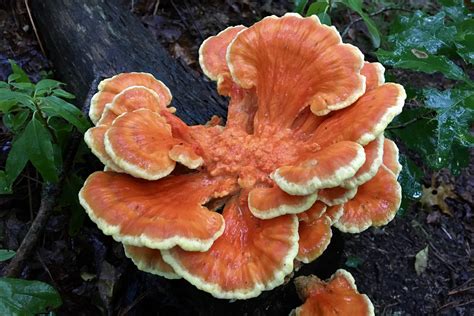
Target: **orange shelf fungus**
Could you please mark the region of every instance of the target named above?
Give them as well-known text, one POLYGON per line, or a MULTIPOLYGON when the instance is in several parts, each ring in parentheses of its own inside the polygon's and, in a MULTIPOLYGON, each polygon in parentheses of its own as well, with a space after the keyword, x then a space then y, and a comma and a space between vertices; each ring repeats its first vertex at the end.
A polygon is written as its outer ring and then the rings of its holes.
POLYGON ((230 27, 205 41, 199 51, 199 61, 204 73, 217 83, 218 92, 230 98, 225 127, 215 118, 205 125, 188 126, 175 115, 170 90, 160 81, 147 73, 124 73, 102 81, 92 100, 89 115, 95 126, 85 133, 85 142, 105 166, 104 170, 90 175, 80 193, 80 201, 90 217, 104 233, 123 243, 126 254, 141 270, 169 278, 182 278, 218 298, 247 299, 278 286, 292 273, 294 260, 308 263, 320 256, 329 244, 332 235, 331 226, 350 232, 359 232, 371 226, 384 225, 393 218, 400 201, 398 150, 393 142, 383 137, 384 129, 403 108, 405 93, 402 86, 384 81, 384 69, 380 64, 364 62, 363 55, 356 47, 343 43, 336 29, 322 24, 315 16, 304 18, 296 14, 287 14, 282 17, 268 17, 249 27, 230 27))
POLYGON ((306 302, 299 307, 292 311, 290 315, 299 316, 337 316, 342 315, 365 316, 371 316, 375 315, 373 305, 367 296, 358 292, 354 279, 350 273, 345 270, 341 269, 336 271, 326 283, 315 276, 303 276, 295 279, 295 284, 299 297, 306 302))

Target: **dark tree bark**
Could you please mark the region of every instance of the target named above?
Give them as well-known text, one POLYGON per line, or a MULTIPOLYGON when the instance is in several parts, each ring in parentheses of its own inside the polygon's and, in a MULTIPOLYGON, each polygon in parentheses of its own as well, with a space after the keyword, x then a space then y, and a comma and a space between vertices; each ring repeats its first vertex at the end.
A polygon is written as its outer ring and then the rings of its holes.
POLYGON ((226 116, 226 101, 216 93, 214 84, 195 77, 187 67, 173 59, 166 50, 127 8, 122 7, 119 1, 89 0, 78 1, 68 0, 50 0, 46 1, 32 0, 31 10, 36 27, 49 59, 53 62, 58 77, 67 84, 69 89, 76 94, 78 105, 82 105, 94 79, 101 76, 108 77, 121 72, 140 71, 152 73, 169 87, 173 95, 172 105, 177 108, 177 114, 188 124, 204 123, 213 115, 226 116))

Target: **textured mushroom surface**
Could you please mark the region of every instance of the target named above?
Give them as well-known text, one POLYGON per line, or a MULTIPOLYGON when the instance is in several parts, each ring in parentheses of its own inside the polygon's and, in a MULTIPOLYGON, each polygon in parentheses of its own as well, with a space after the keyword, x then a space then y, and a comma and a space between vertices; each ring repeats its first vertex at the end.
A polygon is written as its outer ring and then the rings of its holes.
POLYGON ((332 277, 326 282, 321 280, 315 276, 303 276, 295 279, 295 284, 299 297, 306 302, 293 311, 291 315, 300 316, 336 316, 343 315, 366 316, 375 315, 373 305, 367 296, 358 292, 354 279, 350 273, 341 269, 336 271, 332 277))
POLYGON ((225 125, 215 116, 205 125, 188 126, 175 114, 169 89, 151 74, 139 73, 120 74, 101 82, 91 102, 90 117, 96 126, 86 132, 85 141, 106 168, 90 175, 80 193, 80 201, 90 217, 104 233, 123 243, 127 255, 142 270, 169 278, 182 278, 218 298, 247 299, 283 284, 286 277, 292 273, 294 260, 309 263, 321 255, 331 240, 333 226, 348 232, 359 232, 369 227, 387 224, 398 209, 401 191, 396 179, 400 170, 397 145, 383 137, 384 129, 402 109, 405 97, 403 86, 385 82, 381 64, 364 62, 363 56, 356 47, 343 43, 336 29, 322 24, 316 16, 303 18, 297 14, 287 14, 282 17, 269 16, 249 27, 241 26, 231 27, 204 41, 199 51, 199 61, 204 73, 215 82, 219 93, 229 98, 228 116, 225 125))

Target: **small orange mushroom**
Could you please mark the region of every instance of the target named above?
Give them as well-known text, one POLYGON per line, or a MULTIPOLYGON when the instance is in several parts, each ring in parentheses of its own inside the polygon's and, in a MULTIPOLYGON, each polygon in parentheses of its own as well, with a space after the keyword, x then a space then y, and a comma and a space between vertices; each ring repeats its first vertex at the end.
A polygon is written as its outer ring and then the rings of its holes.
POLYGON ((90 118, 97 125, 86 132, 85 139, 92 151, 105 165, 105 171, 90 175, 80 193, 80 201, 90 217, 104 233, 123 243, 127 254, 139 269, 170 278, 181 277, 218 298, 247 299, 280 285, 292 271, 294 261, 310 262, 320 256, 330 242, 333 224, 342 231, 359 232, 370 226, 383 225, 392 219, 399 205, 401 191, 396 179, 399 169, 397 147, 383 136, 384 129, 401 110, 406 96, 402 86, 384 82, 383 67, 377 63, 366 63, 357 47, 343 43, 336 29, 322 24, 316 16, 303 18, 295 13, 280 17, 268 17, 247 28, 243 26, 231 27, 205 41, 200 48, 199 61, 204 73, 217 83, 218 92, 230 98, 226 123, 224 127, 214 118, 209 124, 188 126, 174 114, 175 109, 170 107, 171 93, 165 85, 150 74, 138 73, 120 74, 102 82, 91 102, 90 118), (175 170, 176 163, 184 166, 175 170))
POLYGON ((354 279, 350 273, 341 269, 336 271, 332 277, 326 282, 313 275, 309 276, 302 276, 295 279, 295 284, 299 297, 306 302, 299 307, 292 311, 290 315, 301 316, 337 316, 341 315, 370 316, 375 315, 373 305, 367 295, 358 293, 354 279))

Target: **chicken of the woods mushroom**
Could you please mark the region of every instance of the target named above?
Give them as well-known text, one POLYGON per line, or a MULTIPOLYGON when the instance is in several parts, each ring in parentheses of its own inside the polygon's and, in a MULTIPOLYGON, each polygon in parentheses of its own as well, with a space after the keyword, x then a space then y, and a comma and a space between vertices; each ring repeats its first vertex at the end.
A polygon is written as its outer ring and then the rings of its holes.
MULTIPOLYGON (((101 82, 90 106, 90 117, 96 126, 86 132, 85 141, 106 169, 91 174, 79 194, 81 203, 90 217, 104 233, 124 244, 126 254, 142 270, 168 278, 182 278, 218 298, 247 299, 283 284, 287 276, 293 272, 295 261, 308 263, 319 257, 330 243, 332 225, 344 232, 358 233, 372 226, 383 226, 393 219, 401 201, 401 189, 397 179, 401 168, 395 143, 384 137, 384 129, 402 109, 406 95, 401 85, 384 82, 384 68, 378 63, 367 63, 358 48, 343 43, 337 29, 321 24, 316 16, 303 18, 295 13, 281 17, 269 16, 249 27, 230 27, 205 41, 199 49, 199 61, 204 73, 216 82, 219 93, 229 98, 228 115, 224 127, 215 118, 205 125, 188 126, 175 115, 176 109, 170 106, 172 97, 168 88, 149 73, 122 73, 101 82)), ((353 279, 338 271, 330 284, 342 279, 354 293, 353 279)), ((338 295, 323 292, 314 297, 338 295)), ((366 298, 357 296, 357 301, 366 302, 366 298)), ((364 308, 371 310, 370 301, 364 308)))

